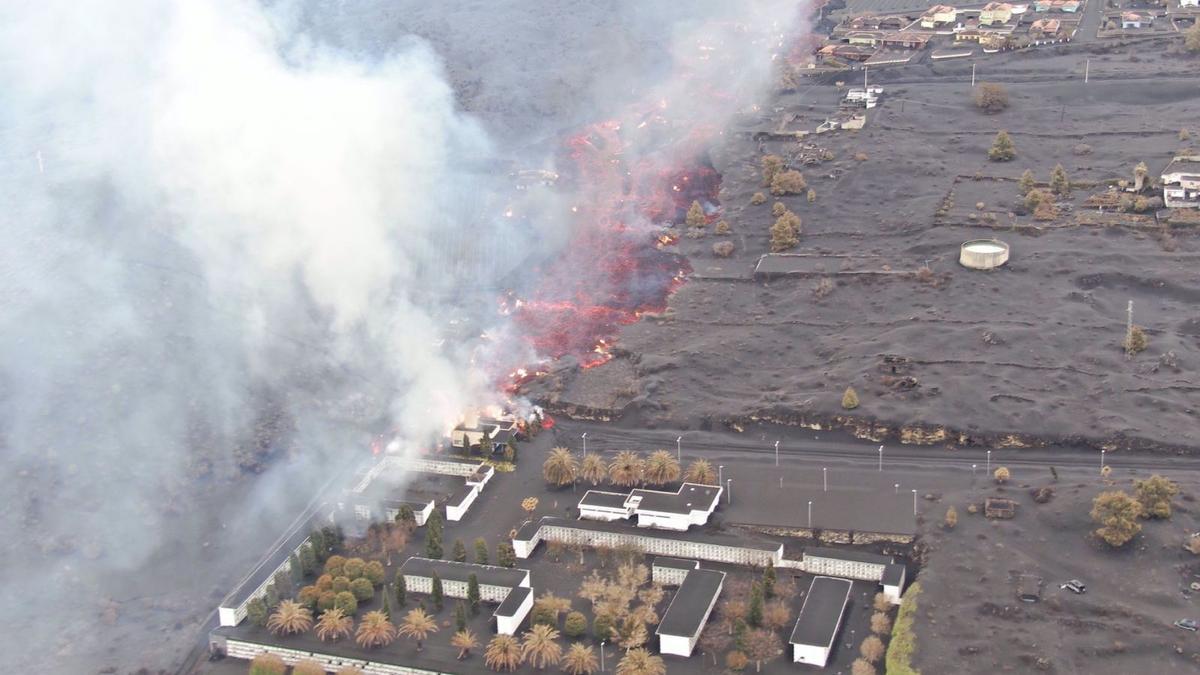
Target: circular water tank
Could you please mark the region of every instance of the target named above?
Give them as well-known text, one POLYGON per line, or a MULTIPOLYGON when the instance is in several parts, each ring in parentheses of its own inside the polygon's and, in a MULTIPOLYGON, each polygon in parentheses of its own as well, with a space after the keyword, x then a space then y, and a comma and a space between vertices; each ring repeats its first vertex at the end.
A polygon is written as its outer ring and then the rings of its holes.
POLYGON ((964 242, 961 247, 959 263, 965 267, 973 269, 994 269, 1006 263, 1009 258, 1009 245, 997 239, 981 239, 964 242))

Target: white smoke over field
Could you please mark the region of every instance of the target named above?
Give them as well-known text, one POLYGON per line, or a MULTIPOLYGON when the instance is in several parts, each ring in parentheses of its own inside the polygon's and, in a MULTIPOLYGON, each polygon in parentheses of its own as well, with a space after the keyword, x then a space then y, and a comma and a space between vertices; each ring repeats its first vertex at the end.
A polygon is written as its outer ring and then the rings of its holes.
POLYGON ((372 434, 394 433, 420 444, 490 396, 481 371, 506 341, 478 337, 518 335, 494 315, 499 290, 531 281, 521 261, 551 258, 571 233, 562 218, 573 196, 526 197, 517 219, 502 217, 509 196, 495 198, 495 156, 530 142, 522 166, 550 168, 555 139, 566 127, 619 115, 661 98, 699 124, 718 124, 770 76, 768 37, 785 28, 795 5, 777 0, 618 3, 503 1, 480 6, 426 1, 257 3, 251 0, 17 0, 0 4, 0 390, 0 600, 9 611, 0 620, 0 645, 13 672, 83 673, 109 665, 167 667, 185 651, 202 619, 324 481, 361 457, 372 434), (503 152, 459 101, 509 133, 503 152), (440 56, 466 65, 457 76, 445 72, 440 56))

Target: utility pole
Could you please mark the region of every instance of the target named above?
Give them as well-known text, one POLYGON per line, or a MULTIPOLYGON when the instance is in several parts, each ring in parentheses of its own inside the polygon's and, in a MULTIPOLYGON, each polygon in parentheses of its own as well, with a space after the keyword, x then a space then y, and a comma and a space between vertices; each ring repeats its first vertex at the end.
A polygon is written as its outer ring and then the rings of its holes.
POLYGON ((972 62, 971 79, 971 86, 973 89, 976 85, 976 64, 972 62))
POLYGON ((681 462, 681 441, 682 437, 678 435, 677 440, 677 462, 681 462))
POLYGON ((726 479, 727 491, 726 489, 727 499, 727 504, 731 504, 731 485, 732 479, 726 479))
POLYGON ((1085 84, 1087 84, 1089 80, 1090 62, 1090 58, 1085 60, 1085 84))
POLYGON ((864 96, 866 95, 868 83, 868 68, 864 65, 864 96))
POLYGON ((827 468, 823 468, 823 491, 827 492, 828 488, 827 481, 827 468))
POLYGON ((810 500, 808 503, 808 529, 812 530, 812 506, 813 502, 810 500))
POLYGON ((781 441, 777 440, 774 445, 775 453, 775 465, 779 467, 779 447, 781 441))
POLYGON ((917 490, 913 488, 912 492, 913 496, 913 512, 915 517, 917 514, 917 490))
POLYGON ((879 456, 879 462, 878 469, 881 473, 882 470, 883 458, 883 453, 884 445, 880 445, 878 450, 879 456))
POLYGON ((588 433, 584 432, 581 437, 583 441, 583 455, 586 456, 587 454, 587 434, 588 433))
POLYGON ((1132 349, 1133 345, 1133 301, 1129 299, 1127 306, 1126 336, 1125 341, 1126 353, 1127 359, 1132 357, 1133 353, 1132 349))

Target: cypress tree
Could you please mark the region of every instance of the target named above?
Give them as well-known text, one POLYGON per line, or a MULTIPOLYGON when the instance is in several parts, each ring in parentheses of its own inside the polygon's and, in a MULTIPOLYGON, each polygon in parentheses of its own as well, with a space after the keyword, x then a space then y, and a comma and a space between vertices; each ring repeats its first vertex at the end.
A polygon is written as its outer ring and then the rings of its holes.
POLYGON ((768 564, 763 574, 762 584, 764 597, 768 599, 774 597, 774 589, 777 578, 776 572, 772 561, 768 559, 768 564))
POLYGON ((289 557, 289 573, 293 584, 296 584, 303 579, 304 572, 302 564, 297 554, 293 552, 289 557))
POLYGON ((511 568, 515 566, 515 553, 511 544, 502 541, 497 547, 497 556, 499 564, 504 567, 511 568))
POLYGON ((748 611, 746 619, 748 624, 755 627, 759 627, 762 623, 764 598, 763 597, 763 589, 760 583, 752 584, 748 611))
POLYGON ((467 599, 471 609, 472 615, 478 614, 480 602, 480 593, 478 580, 476 574, 470 574, 468 581, 467 599))
POLYGON ((466 562, 467 558, 467 553, 464 544, 461 539, 456 539, 453 548, 453 559, 458 562, 466 562))
POLYGON ((328 556, 328 548, 323 533, 319 530, 314 530, 310 535, 310 540, 317 563, 320 564, 324 562, 328 556))
POLYGON ((1070 192, 1070 183, 1064 168, 1061 164, 1057 164, 1054 168, 1051 175, 1049 186, 1054 193, 1061 196, 1067 196, 1070 192))
POLYGON ((312 544, 308 543, 301 547, 299 558, 302 573, 306 576, 312 575, 318 569, 318 562, 312 544))
POLYGON ((481 537, 476 539, 474 543, 475 553, 475 562, 478 564, 484 565, 488 564, 489 558, 488 546, 486 540, 481 537))
POLYGON ((454 613, 457 631, 463 631, 466 626, 466 611, 463 602, 459 601, 456 605, 454 613))
POLYGON ((432 584, 431 599, 437 611, 441 611, 443 607, 443 600, 444 602, 442 581, 435 571, 432 574, 432 584))
POLYGON ((383 595, 383 602, 382 611, 390 620, 392 615, 391 610, 389 596, 386 592, 383 595))
POLYGON ((398 573, 395 578, 395 594, 398 606, 406 606, 406 583, 404 575, 398 573))
POLYGON ((1028 169, 1024 171, 1019 180, 1019 191, 1022 196, 1028 195, 1036 186, 1036 181, 1033 172, 1028 169))

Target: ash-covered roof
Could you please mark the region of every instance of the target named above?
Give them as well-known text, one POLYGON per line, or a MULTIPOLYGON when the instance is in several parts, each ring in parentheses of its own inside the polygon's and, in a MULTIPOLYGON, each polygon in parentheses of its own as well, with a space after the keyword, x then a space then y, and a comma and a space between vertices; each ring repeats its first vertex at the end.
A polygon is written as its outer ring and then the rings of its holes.
POLYGON ((805 599, 790 639, 790 643, 830 648, 839 628, 853 583, 849 580, 823 576, 814 578, 805 599))
POLYGON ((716 571, 696 569, 688 572, 666 611, 656 631, 657 635, 692 637, 698 634, 703 627, 706 613, 719 595, 726 573, 716 571))

